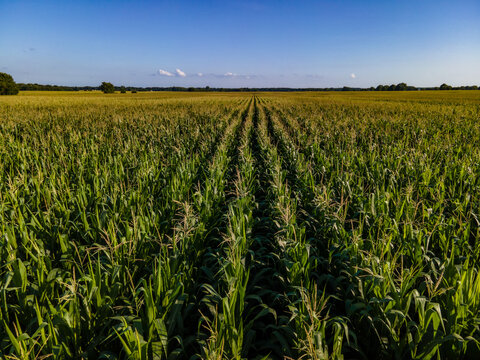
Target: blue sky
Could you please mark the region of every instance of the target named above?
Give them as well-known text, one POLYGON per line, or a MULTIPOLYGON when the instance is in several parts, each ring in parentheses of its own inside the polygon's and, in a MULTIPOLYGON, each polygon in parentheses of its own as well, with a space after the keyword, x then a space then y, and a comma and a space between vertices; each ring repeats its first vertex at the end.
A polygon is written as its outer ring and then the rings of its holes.
POLYGON ((357 86, 364 87, 403 82, 417 86, 437 86, 444 82, 454 85, 480 84, 480 1, 404 0, 362 1, 358 0, 300 1, 216 1, 207 0, 187 1, 24 1, 0 0, 0 71, 10 73, 17 82, 31 82, 67 85, 97 85, 102 81, 110 81, 117 85, 146 86, 194 86, 251 87, 274 86, 304 87, 357 86))

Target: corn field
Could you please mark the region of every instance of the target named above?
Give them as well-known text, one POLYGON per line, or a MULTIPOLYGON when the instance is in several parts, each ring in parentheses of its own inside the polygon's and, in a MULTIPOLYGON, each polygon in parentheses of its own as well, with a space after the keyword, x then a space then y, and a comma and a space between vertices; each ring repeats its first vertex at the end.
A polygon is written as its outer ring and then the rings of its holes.
POLYGON ((480 92, 447 91, 443 92, 307 93, 151 93, 105 95, 97 93, 28 93, 0 98, 0 358, 9 359, 479 359, 480 353, 480 92))

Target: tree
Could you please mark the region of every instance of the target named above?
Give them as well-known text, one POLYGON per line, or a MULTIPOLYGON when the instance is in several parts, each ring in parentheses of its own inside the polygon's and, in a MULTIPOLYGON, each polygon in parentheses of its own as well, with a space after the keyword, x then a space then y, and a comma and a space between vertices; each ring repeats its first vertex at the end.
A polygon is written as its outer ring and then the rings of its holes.
POLYGON ((120 89, 120 93, 124 94, 125 92, 126 94, 126 87, 125 86, 121 86, 120 89))
POLYGON ((0 95, 14 95, 18 94, 19 90, 17 85, 10 74, 2 73, 0 72, 0 95))
POLYGON ((451 90, 452 88, 452 87, 444 83, 440 86, 440 90, 451 90))
POLYGON ((114 85, 112 83, 106 82, 102 82, 101 87, 100 85, 100 90, 101 90, 106 94, 114 93, 115 91, 114 85))

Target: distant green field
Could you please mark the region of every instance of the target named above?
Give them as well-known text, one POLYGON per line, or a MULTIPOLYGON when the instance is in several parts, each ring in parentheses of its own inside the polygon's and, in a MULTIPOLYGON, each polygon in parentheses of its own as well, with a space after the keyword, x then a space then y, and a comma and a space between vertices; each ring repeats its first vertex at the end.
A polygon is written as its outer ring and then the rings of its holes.
POLYGON ((417 92, 202 93, 150 92, 105 95, 99 92, 22 92, 17 96, 0 96, 0 359, 316 359, 480 359, 480 91, 423 91, 417 92))

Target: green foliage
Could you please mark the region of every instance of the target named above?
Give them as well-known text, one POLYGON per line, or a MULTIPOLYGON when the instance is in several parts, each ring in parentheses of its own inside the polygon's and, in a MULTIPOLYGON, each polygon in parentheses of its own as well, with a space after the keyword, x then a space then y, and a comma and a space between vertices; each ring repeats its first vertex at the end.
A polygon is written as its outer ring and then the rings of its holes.
POLYGON ((104 92, 102 93, 109 94, 113 93, 115 92, 115 88, 113 84, 108 82, 102 82, 102 84, 100 86, 100 90, 104 92))
POLYGON ((305 93, 301 94, 147 93, 110 98, 97 93, 42 94, 19 98, 0 98, 0 275, 0 352, 4 358, 213 359, 478 358, 480 354, 480 228, 480 127, 477 116, 480 99, 475 92, 441 92, 305 93))
POLYGON ((12 76, 8 74, 0 72, 0 95, 14 95, 18 94, 19 90, 17 85, 14 80, 12 76))

